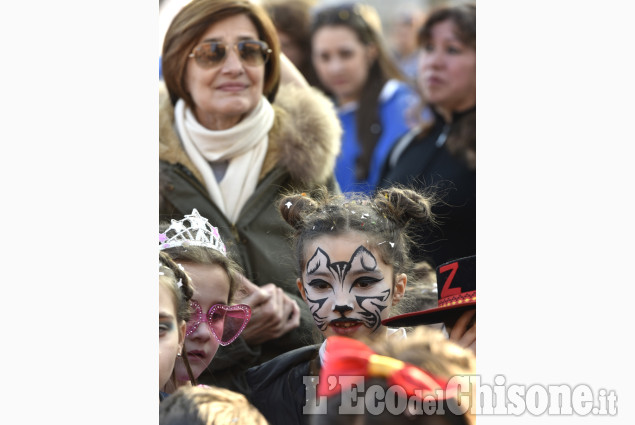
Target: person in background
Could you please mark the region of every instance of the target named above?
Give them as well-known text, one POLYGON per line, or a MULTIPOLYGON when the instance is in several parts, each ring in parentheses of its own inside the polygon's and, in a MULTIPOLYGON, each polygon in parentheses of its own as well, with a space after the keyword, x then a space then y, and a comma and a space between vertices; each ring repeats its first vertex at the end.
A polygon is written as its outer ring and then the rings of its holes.
POLYGON ((415 3, 406 3, 404 4, 399 4, 391 17, 390 22, 388 38, 389 44, 397 65, 412 85, 416 88, 416 82, 419 60, 418 32, 422 25, 425 19, 425 14, 423 8, 415 3))
POLYGON ((389 53, 382 36, 380 20, 375 9, 368 5, 359 3, 348 3, 340 5, 325 7, 314 10, 311 28, 312 60, 322 89, 333 98, 338 108, 338 114, 343 130, 340 154, 335 165, 335 174, 342 192, 372 192, 379 181, 380 168, 396 139, 409 130, 405 113, 415 101, 417 96, 407 83, 389 53))
POLYGON ((292 252, 285 239, 290 229, 277 212, 276 201, 281 193, 290 190, 306 190, 325 185, 335 192, 339 191, 332 169, 339 149, 341 130, 332 102, 316 89, 300 84, 280 84, 284 71, 276 29, 263 8, 249 0, 193 0, 185 5, 175 16, 166 32, 162 52, 163 81, 159 89, 159 221, 179 220, 194 209, 216 226, 223 237, 227 250, 243 271, 234 301, 251 306, 252 317, 242 334, 245 343, 220 348, 211 364, 198 379, 200 383, 216 385, 241 392, 240 372, 285 352, 311 343, 312 318, 297 290, 293 271, 292 252), (227 370, 234 370, 234 374, 222 374, 227 370))
POLYGON ((308 84, 313 86, 317 85, 317 78, 311 60, 310 12, 311 8, 317 4, 317 0, 265 0, 261 3, 269 15, 276 29, 281 46, 281 51, 294 65, 299 70, 306 80, 308 84))
POLYGON ((437 267, 436 272, 438 284, 437 291, 438 300, 435 306, 431 308, 424 308, 418 311, 412 311, 391 317, 382 322, 387 326, 412 326, 442 324, 444 332, 448 338, 463 347, 470 350, 476 355, 476 256, 470 256, 451 261, 437 267))
POLYGON ((459 6, 439 9, 431 13, 419 33, 419 44, 422 50, 419 66, 418 84, 423 96, 423 106, 430 110, 429 119, 423 121, 410 132, 395 143, 380 173, 379 188, 401 184, 411 187, 434 187, 441 198, 434 211, 439 223, 437 228, 421 228, 412 255, 415 261, 427 260, 433 267, 453 259, 476 254, 476 24, 476 6, 470 3, 459 6))

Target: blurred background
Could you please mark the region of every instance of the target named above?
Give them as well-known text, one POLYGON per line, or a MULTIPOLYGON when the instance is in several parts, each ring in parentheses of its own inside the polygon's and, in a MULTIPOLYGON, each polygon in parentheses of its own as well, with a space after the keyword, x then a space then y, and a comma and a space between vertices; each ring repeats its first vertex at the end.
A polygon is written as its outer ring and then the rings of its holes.
MULTIPOLYGON (((388 45, 393 48, 397 48, 396 44, 407 30, 407 26, 419 24, 429 10, 439 6, 459 4, 466 2, 461 0, 365 0, 358 2, 371 5, 376 9, 381 19, 381 23, 388 45)), ((184 4, 188 3, 190 0, 159 0, 159 24, 158 53, 160 54, 162 46, 164 34, 172 18, 184 4)), ((346 1, 338 0, 315 0, 315 4, 324 6, 332 4, 347 3, 346 1)), ((252 0, 256 3, 263 3, 259 0, 252 0)), ((476 4, 475 0, 471 2, 476 4)))

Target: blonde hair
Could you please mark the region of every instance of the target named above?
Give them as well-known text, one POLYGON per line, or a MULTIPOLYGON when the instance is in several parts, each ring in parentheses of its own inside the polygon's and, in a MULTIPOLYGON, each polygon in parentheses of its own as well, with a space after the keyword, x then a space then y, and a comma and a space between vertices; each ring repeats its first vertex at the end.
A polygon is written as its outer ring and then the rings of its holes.
MULTIPOLYGON (((475 406, 475 392, 473 387, 466 391, 462 377, 468 377, 475 374, 476 359, 473 353, 448 340, 440 330, 425 327, 418 327, 406 339, 382 338, 375 339, 368 337, 361 340, 379 355, 393 358, 418 367, 438 378, 449 381, 454 377, 459 378, 461 396, 457 399, 450 399, 443 402, 448 404, 438 418, 432 418, 429 413, 413 415, 405 412, 396 415, 385 409, 379 414, 366 411, 355 416, 338 414, 342 401, 342 394, 336 394, 327 398, 327 414, 313 416, 311 425, 343 425, 353 423, 363 425, 402 425, 463 422, 469 425, 475 425, 475 417, 470 408, 475 406), (460 408, 456 409, 449 407, 451 403, 460 408), (463 404, 469 401, 468 406, 463 404)), ((385 378, 372 377, 364 383, 368 388, 377 384, 387 390, 389 386, 385 378)))
POLYGON ((159 414, 159 425, 178 425, 186 423, 192 425, 234 424, 239 425, 268 425, 268 423, 259 411, 241 394, 224 388, 203 386, 195 387, 182 387, 161 402, 159 414))
MULTIPOLYGON (((476 358, 472 351, 466 349, 451 341, 439 330, 424 326, 418 326, 405 339, 399 340, 376 339, 366 343, 378 354, 397 359, 414 365, 426 371, 435 376, 448 380, 455 376, 466 376, 476 374, 476 358)), ((475 418, 469 407, 473 407, 475 402, 475 392, 470 388, 468 410, 463 416, 468 424, 475 425, 475 418)))

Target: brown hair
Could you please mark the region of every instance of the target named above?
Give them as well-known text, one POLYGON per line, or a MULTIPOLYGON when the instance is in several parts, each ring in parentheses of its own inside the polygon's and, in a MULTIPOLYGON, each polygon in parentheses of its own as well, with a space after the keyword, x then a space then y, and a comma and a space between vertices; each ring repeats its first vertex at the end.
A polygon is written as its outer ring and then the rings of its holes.
POLYGON ((455 24, 456 31, 456 35, 462 43, 476 50, 476 4, 464 4, 459 6, 449 7, 445 7, 437 9, 430 14, 421 28, 419 32, 418 38, 420 46, 424 45, 431 39, 431 30, 435 25, 448 20, 455 24))
POLYGON ((312 63, 311 58, 311 37, 310 28, 311 18, 310 9, 318 0, 265 0, 261 2, 262 7, 267 11, 274 25, 278 31, 289 36, 303 54, 301 63, 295 64, 310 85, 317 85, 318 83, 312 63))
POLYGON ((263 92, 270 102, 274 101, 278 89, 280 78, 280 46, 275 28, 267 14, 260 6, 247 0, 193 0, 185 5, 173 19, 165 35, 162 53, 162 69, 163 77, 173 104, 181 97, 190 108, 194 108, 194 102, 186 87, 185 78, 189 55, 201 37, 210 26, 232 16, 243 14, 249 18, 257 29, 260 39, 266 42, 272 51, 269 59, 265 65, 265 76, 263 92))
MULTIPOLYGON (((193 295, 193 289, 191 280, 182 268, 165 252, 159 250, 159 261, 160 267, 159 284, 169 289, 175 306, 177 324, 183 322, 187 323, 191 315, 191 309, 189 303, 193 295)), ((187 356, 182 356, 183 361, 190 380, 195 384, 196 380, 191 370, 187 356)), ((176 378, 173 370, 170 380, 172 385, 176 386, 176 378)), ((185 351, 185 341, 183 345, 185 351)))
MULTIPOLYGON (((225 256, 215 249, 196 245, 190 245, 186 247, 180 246, 166 248, 161 251, 168 254, 174 261, 189 262, 201 264, 219 265, 225 272, 229 279, 229 296, 228 302, 231 303, 240 282, 240 275, 242 271, 241 267, 234 261, 230 258, 225 256)), ((160 233, 164 233, 169 226, 169 223, 160 223, 159 229, 160 233)))
POLYGON ((160 270, 159 281, 161 285, 169 289, 175 304, 176 318, 178 322, 183 321, 187 322, 191 314, 189 303, 193 295, 193 288, 189 277, 174 261, 167 253, 159 250, 160 270), (180 281, 180 288, 178 283, 180 281))
POLYGON ((279 203, 279 210, 284 220, 294 228, 294 238, 299 276, 305 263, 304 248, 307 242, 325 234, 338 235, 351 231, 364 233, 371 243, 375 244, 383 262, 393 267, 394 275, 409 272, 412 265, 409 257, 410 239, 408 232, 410 225, 416 222, 434 223, 431 209, 434 202, 433 197, 414 190, 396 187, 381 190, 373 197, 360 193, 349 193, 341 195, 332 195, 323 186, 310 194, 294 194, 283 197, 279 203))
MULTIPOLYGON (((361 180, 367 178, 373 151, 382 133, 381 123, 378 104, 380 94, 386 82, 390 79, 405 81, 405 77, 394 62, 383 40, 379 18, 376 10, 368 4, 350 3, 320 9, 315 13, 310 33, 314 35, 317 30, 325 26, 344 26, 352 30, 357 36, 360 42, 365 46, 374 45, 377 50, 377 58, 370 66, 367 79, 361 92, 356 115, 357 137, 362 149, 356 163, 356 179, 361 180)), ((320 88, 328 93, 325 87, 320 88)))
MULTIPOLYGON (((455 25, 456 35, 462 43, 472 49, 476 50, 476 4, 464 4, 459 6, 449 7, 444 7, 437 9, 431 13, 418 33, 419 46, 424 46, 430 41, 432 28, 436 25, 449 20, 455 25)), ((476 168, 476 110, 467 111, 459 126, 453 126, 444 145, 452 155, 462 160, 472 170, 476 168)), ((422 96, 423 103, 414 108, 410 115, 415 121, 420 114, 421 110, 425 108, 425 100, 422 96)), ((434 121, 422 123, 422 134, 426 134, 432 128, 434 121)))
POLYGON ((268 423, 262 415, 242 394, 223 388, 204 386, 196 387, 182 387, 161 402, 159 412, 159 425, 179 425, 183 424, 198 425, 229 424, 244 425, 267 425, 268 423))

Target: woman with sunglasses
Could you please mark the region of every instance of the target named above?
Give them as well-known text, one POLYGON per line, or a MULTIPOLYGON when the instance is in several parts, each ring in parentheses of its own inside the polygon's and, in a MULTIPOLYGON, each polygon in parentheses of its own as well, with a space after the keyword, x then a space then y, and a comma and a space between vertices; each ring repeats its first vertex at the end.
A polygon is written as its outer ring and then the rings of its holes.
POLYGON ((239 341, 220 351, 210 371, 205 371, 198 381, 242 392, 247 389, 240 383, 241 371, 311 341, 311 316, 298 294, 293 275, 292 252, 285 237, 289 227, 279 216, 274 202, 280 194, 291 189, 308 191, 319 185, 327 185, 331 190, 339 191, 333 173, 341 132, 333 105, 327 97, 307 85, 280 83, 285 74, 284 60, 281 56, 276 30, 265 11, 258 5, 246 0, 194 0, 183 7, 173 20, 166 33, 162 53, 162 68, 165 86, 160 89, 159 165, 160 175, 160 221, 180 218, 195 208, 219 228, 232 255, 244 271, 243 286, 249 296, 236 300, 251 305, 252 318, 239 341))
POLYGON ((190 383, 196 386, 198 377, 208 368, 220 346, 227 346, 237 339, 251 318, 251 308, 245 304, 231 305, 240 277, 240 268, 234 261, 227 257, 226 249, 217 228, 212 225, 194 209, 191 214, 187 215, 180 221, 173 220, 170 225, 160 224, 159 245, 160 252, 167 255, 182 268, 191 281, 192 293, 188 301, 190 313, 184 332, 184 340, 182 352, 175 366, 175 383, 165 388, 168 393, 173 392, 176 388, 190 383))
POLYGON ((386 46, 381 33, 381 24, 377 11, 368 4, 352 3, 320 9, 314 12, 311 34, 313 64, 321 86, 335 101, 338 107, 338 115, 343 128, 342 149, 336 163, 335 174, 342 191, 348 191, 372 193, 378 181, 380 167, 395 140, 409 130, 405 114, 415 101, 417 97, 394 62, 386 46))

